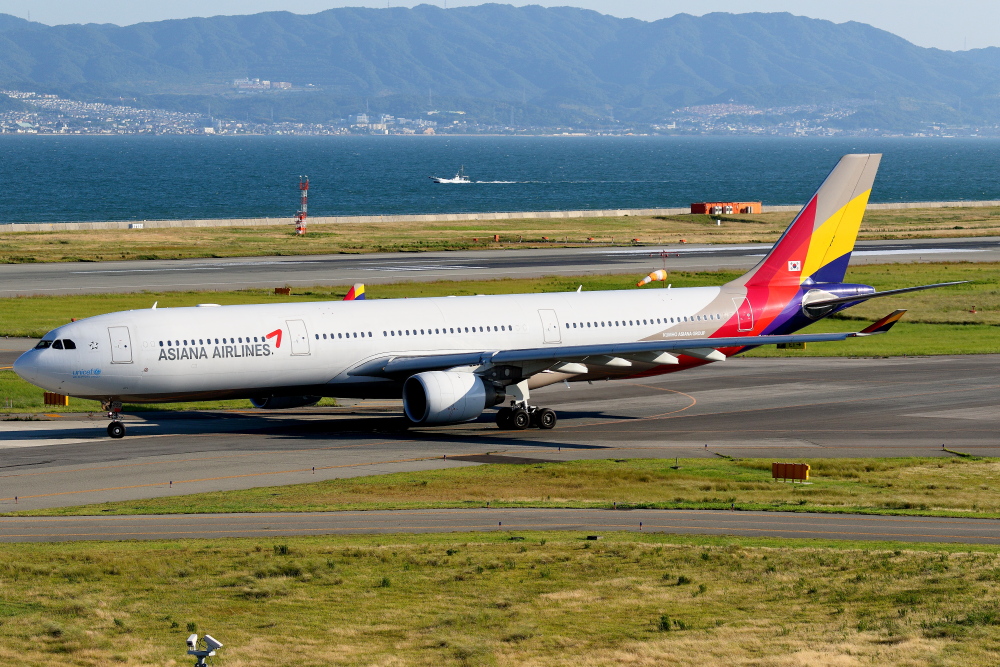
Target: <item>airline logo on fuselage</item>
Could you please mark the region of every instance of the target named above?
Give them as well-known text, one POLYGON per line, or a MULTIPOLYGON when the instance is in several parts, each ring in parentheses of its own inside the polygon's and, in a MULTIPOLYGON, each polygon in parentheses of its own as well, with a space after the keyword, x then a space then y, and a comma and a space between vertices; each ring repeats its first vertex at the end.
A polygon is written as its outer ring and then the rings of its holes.
POLYGON ((210 355, 208 351, 208 346, 197 346, 161 348, 158 360, 163 361, 188 360, 230 358, 261 357, 267 357, 272 355, 271 345, 267 343, 255 343, 253 344, 221 345, 214 346, 210 355))

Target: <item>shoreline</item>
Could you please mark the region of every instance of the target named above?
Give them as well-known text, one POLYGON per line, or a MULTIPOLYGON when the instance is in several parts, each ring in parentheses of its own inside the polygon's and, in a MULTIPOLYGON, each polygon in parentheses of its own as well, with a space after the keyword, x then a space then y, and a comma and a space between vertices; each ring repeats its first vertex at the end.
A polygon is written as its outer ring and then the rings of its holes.
MULTIPOLYGON (((308 225, 411 223, 419 223, 537 219, 565 219, 689 215, 690 207, 680 208, 612 209, 600 210, 500 212, 399 215, 341 216, 326 216, 310 217, 307 221, 308 225)), ((102 221, 37 223, 0 223, 0 234, 17 233, 101 230, 121 230, 139 231, 143 229, 228 227, 251 227, 293 225, 293 218, 266 218, 201 219, 180 220, 102 221)), ((977 208, 1000 207, 1000 200, 978 201, 906 202, 868 204, 867 211, 948 208, 977 208)), ((796 213, 802 208, 798 205, 763 206, 763 213, 796 213)))

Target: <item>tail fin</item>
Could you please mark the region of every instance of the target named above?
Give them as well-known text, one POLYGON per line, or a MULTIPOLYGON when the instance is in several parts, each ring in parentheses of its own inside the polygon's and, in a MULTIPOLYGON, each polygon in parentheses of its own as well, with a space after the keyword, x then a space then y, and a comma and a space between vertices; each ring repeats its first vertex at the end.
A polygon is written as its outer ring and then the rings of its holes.
POLYGON ((778 285, 788 286, 818 283, 838 283, 843 281, 882 154, 852 154, 844 156, 809 201, 799 213, 766 257, 756 267, 732 284, 749 286, 778 285))
POLYGON ((365 300, 365 287, 363 283, 358 283, 353 285, 343 300, 347 301, 354 300, 365 300))

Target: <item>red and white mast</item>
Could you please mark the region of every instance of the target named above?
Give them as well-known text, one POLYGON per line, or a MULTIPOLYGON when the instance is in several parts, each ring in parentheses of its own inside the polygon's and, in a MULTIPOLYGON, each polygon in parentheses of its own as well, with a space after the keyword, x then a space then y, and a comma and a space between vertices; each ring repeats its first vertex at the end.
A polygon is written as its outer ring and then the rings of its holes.
POLYGON ((295 216, 295 227, 297 235, 304 235, 306 231, 307 205, 309 182, 308 176, 300 176, 299 188, 301 195, 300 207, 295 216))

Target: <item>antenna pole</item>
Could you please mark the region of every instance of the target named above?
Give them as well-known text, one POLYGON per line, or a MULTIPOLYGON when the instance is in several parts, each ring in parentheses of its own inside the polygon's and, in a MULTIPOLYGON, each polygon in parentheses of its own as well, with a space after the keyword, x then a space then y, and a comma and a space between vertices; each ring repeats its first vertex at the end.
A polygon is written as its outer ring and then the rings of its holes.
POLYGON ((306 235, 307 204, 309 185, 309 181, 308 176, 300 176, 299 189, 301 193, 300 207, 295 216, 295 229, 297 235, 306 235))

